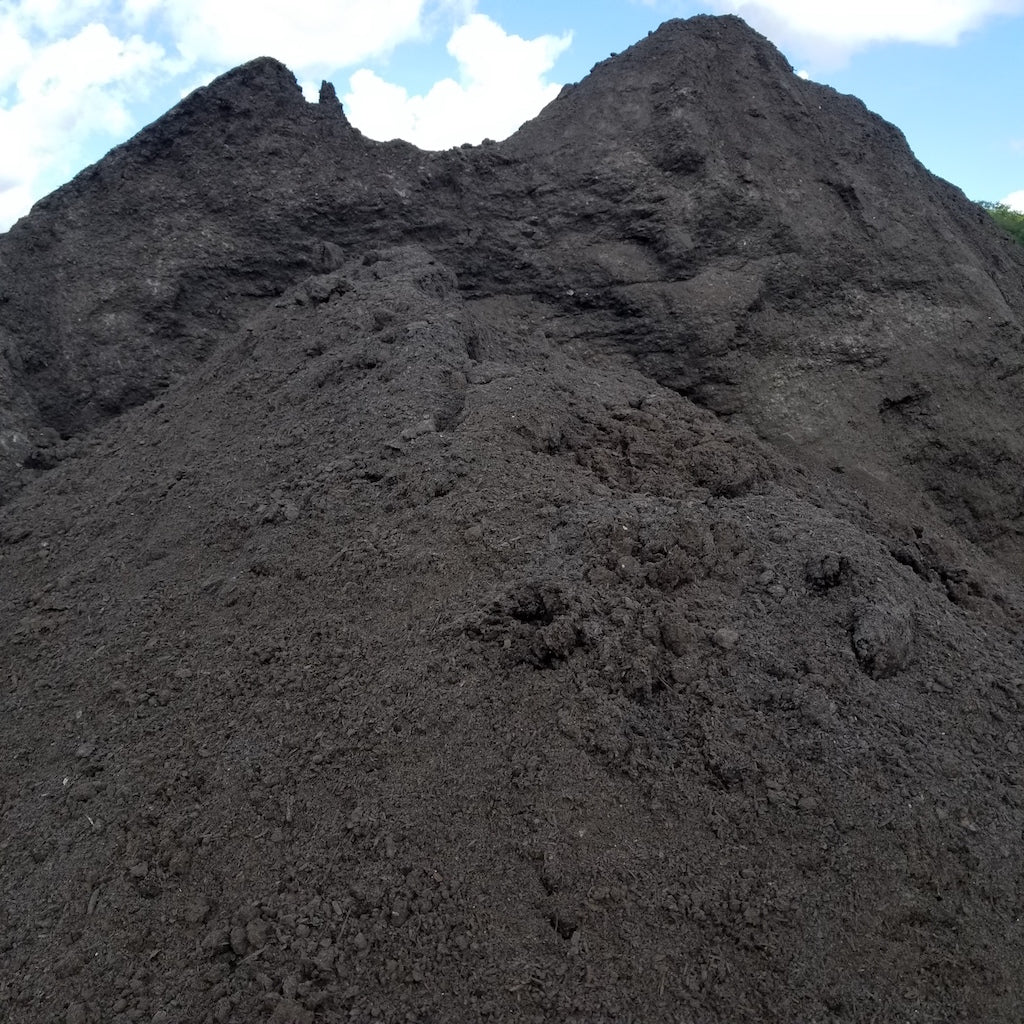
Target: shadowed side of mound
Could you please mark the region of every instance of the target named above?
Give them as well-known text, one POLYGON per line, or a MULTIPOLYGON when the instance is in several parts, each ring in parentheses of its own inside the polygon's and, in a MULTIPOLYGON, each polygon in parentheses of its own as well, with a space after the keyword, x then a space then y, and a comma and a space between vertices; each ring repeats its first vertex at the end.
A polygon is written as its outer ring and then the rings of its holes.
POLYGON ((4 281, 4 300, 0 306, 0 498, 63 455, 61 443, 149 397, 204 359, 245 312, 311 272, 332 270, 338 259, 336 224, 372 238, 399 202, 396 189, 373 186, 383 177, 382 164, 395 169, 411 146, 371 144, 349 125, 331 89, 324 89, 321 104, 306 103, 291 72, 274 60, 263 57, 230 72, 187 97, 171 111, 41 202, 0 240, 0 272, 4 281))

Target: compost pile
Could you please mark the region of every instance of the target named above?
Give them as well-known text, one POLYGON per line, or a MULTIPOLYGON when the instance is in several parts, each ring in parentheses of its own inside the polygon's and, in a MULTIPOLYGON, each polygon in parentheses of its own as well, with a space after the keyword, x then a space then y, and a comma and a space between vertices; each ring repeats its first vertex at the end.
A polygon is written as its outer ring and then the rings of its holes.
POLYGON ((852 98, 798 78, 781 55, 737 18, 676 20, 596 68, 505 143, 434 153, 369 141, 350 126, 330 84, 309 105, 286 67, 264 57, 218 78, 37 206, 0 240, 0 1014, 13 1024, 416 1022, 1018 1022, 1024 1014, 1024 641, 1024 254, 961 192, 923 169, 899 132, 852 98))

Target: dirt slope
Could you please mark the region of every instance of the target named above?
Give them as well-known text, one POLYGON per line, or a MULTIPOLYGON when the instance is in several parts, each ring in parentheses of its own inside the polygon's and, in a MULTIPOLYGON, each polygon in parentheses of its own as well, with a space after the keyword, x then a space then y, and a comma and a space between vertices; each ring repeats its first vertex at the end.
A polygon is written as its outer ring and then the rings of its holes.
POLYGON ((1024 1010, 1021 839, 1024 817, 1020 442, 1024 261, 969 202, 916 164, 899 134, 851 99, 797 79, 775 50, 735 18, 672 22, 565 93, 506 144, 436 154, 366 141, 348 125, 329 88, 309 106, 282 65, 262 59, 217 80, 40 205, 0 241, 4 505, 0 509, 0 1012, 12 1022, 371 1021, 1019 1021, 1024 1010))

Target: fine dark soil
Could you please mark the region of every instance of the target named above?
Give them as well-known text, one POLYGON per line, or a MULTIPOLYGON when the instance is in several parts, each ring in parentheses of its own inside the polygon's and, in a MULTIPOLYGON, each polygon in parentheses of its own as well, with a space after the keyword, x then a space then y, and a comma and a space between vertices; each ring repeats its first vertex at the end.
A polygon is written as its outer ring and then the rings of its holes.
POLYGON ((1024 1019, 1024 518, 1024 253, 960 193, 916 163, 900 133, 850 98, 798 78, 770 44, 733 17, 677 20, 596 69, 506 142, 437 153, 368 141, 349 126, 330 86, 308 105, 287 68, 263 58, 219 78, 35 207, 0 242, 0 1018, 19 1024, 576 1022, 580 1024, 1015 1022, 1024 1019))

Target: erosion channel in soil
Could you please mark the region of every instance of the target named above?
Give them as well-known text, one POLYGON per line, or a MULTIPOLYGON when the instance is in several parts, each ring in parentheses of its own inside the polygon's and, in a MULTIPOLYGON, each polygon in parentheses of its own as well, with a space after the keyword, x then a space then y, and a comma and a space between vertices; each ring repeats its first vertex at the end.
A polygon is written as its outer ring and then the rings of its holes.
POLYGON ((350 126, 330 84, 309 105, 288 69, 266 57, 221 76, 42 202, 0 239, 0 1014, 13 1024, 613 1022, 1019 1022, 1024 1016, 1024 738, 1024 253, 958 190, 919 165, 899 131, 849 97, 797 77, 780 54, 736 17, 674 21, 595 69, 506 142, 433 153, 368 140, 350 126))

